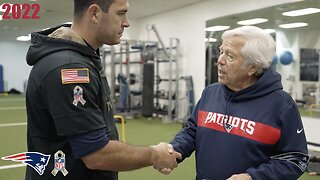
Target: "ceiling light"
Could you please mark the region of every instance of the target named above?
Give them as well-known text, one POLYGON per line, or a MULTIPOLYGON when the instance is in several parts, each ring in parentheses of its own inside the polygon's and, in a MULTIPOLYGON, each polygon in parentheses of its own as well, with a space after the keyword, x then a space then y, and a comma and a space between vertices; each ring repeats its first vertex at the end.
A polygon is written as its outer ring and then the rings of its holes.
POLYGON ((303 9, 290 11, 284 12, 283 11, 282 15, 287 16, 295 17, 296 16, 301 16, 310 14, 319 13, 320 11, 320 9, 318 8, 307 8, 303 9))
POLYGON ((275 33, 275 29, 263 29, 263 31, 270 34, 275 33))
POLYGON ((287 29, 301 27, 308 26, 308 24, 303 22, 298 22, 296 23, 282 24, 279 25, 279 27, 287 29))
POLYGON ((209 41, 210 42, 217 42, 217 39, 213 38, 208 38, 210 39, 206 38, 205 37, 205 42, 209 41))
POLYGON ((259 24, 265 22, 269 21, 267 20, 269 19, 261 18, 253 18, 255 19, 251 19, 239 21, 238 20, 237 24, 242 25, 250 25, 259 24))
POLYGON ((230 28, 230 26, 225 26, 220 25, 216 26, 213 26, 205 28, 205 31, 222 31, 230 28))
POLYGON ((30 34, 27 36, 20 36, 15 39, 18 41, 29 41, 31 39, 31 35, 30 34))

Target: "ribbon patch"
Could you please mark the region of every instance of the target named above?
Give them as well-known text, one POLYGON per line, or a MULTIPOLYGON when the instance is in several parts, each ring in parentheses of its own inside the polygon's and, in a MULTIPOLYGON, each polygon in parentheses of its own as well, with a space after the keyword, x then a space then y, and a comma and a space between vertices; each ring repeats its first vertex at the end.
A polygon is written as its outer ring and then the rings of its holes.
POLYGON ((83 99, 83 90, 80 86, 76 86, 73 90, 74 98, 73 104, 76 106, 77 106, 79 102, 83 105, 87 102, 83 99))
POLYGON ((65 162, 66 164, 65 158, 65 154, 60 150, 58 151, 54 154, 54 167, 55 167, 51 172, 55 177, 60 170, 65 177, 68 173, 68 172, 65 167, 65 162))

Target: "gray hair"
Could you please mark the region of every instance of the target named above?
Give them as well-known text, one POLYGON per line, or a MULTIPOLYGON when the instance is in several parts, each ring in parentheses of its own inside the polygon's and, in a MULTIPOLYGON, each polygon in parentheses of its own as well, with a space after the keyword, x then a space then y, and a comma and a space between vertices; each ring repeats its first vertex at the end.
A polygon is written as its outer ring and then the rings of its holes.
POLYGON ((222 40, 223 40, 228 37, 233 36, 239 36, 244 38, 247 39, 242 49, 241 48, 241 52, 244 58, 245 64, 245 66, 250 65, 255 65, 257 68, 257 72, 255 73, 259 74, 265 69, 269 68, 272 62, 272 59, 275 54, 276 46, 275 42, 272 36, 261 29, 257 27, 253 26, 243 26, 231 30, 225 31, 222 35, 222 40))

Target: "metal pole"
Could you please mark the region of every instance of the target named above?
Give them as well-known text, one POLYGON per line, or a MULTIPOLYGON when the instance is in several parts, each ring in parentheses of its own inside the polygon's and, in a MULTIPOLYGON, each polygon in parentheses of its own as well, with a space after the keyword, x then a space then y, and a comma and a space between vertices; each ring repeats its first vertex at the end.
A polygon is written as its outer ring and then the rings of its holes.
POLYGON ((208 59, 206 67, 207 67, 207 85, 211 84, 212 80, 211 79, 213 64, 212 63, 212 44, 209 44, 208 49, 208 59))
POLYGON ((175 46, 174 44, 175 50, 175 97, 174 101, 175 107, 175 120, 178 120, 179 110, 179 78, 180 80, 179 75, 179 70, 178 66, 179 60, 179 55, 180 57, 179 50, 180 40, 178 38, 174 38, 174 39, 176 42, 175 46))
POLYGON ((173 104, 172 95, 173 95, 172 90, 172 68, 173 70, 172 66, 173 62, 172 53, 173 44, 172 39, 170 39, 170 43, 169 54, 170 54, 169 61, 169 77, 168 98, 169 103, 168 104, 168 116, 169 120, 173 120, 172 109, 172 102, 173 104))
POLYGON ((167 54, 166 48, 157 30, 155 26, 156 25, 151 25, 151 29, 155 32, 155 34, 157 37, 161 46, 163 49, 164 53, 167 58, 170 58, 168 52, 167 54))
MULTIPOLYGON (((111 48, 111 68, 110 66, 111 70, 111 80, 110 84, 111 88, 110 87, 111 93, 112 100, 113 99, 115 99, 115 60, 116 62, 115 55, 115 49, 112 45, 111 48)), ((104 69, 106 68, 104 65, 104 69)), ((106 60, 107 59, 103 60, 106 61, 106 60)), ((106 56, 105 57, 106 59, 106 56)))
POLYGON ((126 101, 127 105, 126 108, 128 108, 128 112, 132 111, 131 110, 131 106, 130 91, 130 80, 129 75, 130 77, 130 43, 128 42, 126 42, 126 64, 127 62, 126 70, 126 74, 127 80, 126 78, 127 84, 127 89, 126 98, 127 96, 126 101))

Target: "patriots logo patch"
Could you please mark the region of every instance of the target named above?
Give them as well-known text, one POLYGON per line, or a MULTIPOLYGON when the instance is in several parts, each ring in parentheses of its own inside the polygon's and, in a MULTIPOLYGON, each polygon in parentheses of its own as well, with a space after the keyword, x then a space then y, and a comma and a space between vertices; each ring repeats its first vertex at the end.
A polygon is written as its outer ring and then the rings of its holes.
POLYGON ((225 123, 224 126, 225 129, 229 134, 232 129, 233 127, 231 124, 227 123, 225 123))
POLYGON ((25 153, 20 153, 2 157, 3 160, 10 160, 16 162, 21 162, 31 167, 40 175, 42 175, 43 174, 48 163, 51 155, 47 155, 37 152, 23 152, 25 153))
POLYGON ((232 131, 233 126, 229 123, 228 124, 228 120, 229 120, 227 115, 225 115, 223 120, 224 124, 223 123, 224 129, 228 132, 226 133, 230 133, 231 129, 232 131))
POLYGON ((299 152, 287 152, 289 153, 279 154, 281 155, 272 156, 271 159, 275 159, 280 160, 287 161, 294 164, 295 165, 303 172, 305 172, 307 168, 310 158, 311 157, 307 154, 306 154, 299 152))

